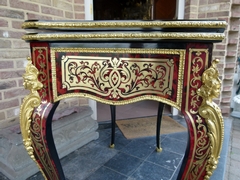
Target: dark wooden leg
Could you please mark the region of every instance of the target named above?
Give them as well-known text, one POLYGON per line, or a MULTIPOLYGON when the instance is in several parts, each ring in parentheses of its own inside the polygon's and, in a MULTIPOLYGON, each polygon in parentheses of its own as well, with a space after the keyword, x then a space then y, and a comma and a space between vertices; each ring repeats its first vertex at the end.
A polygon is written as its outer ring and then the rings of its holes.
POLYGON ((49 148, 49 154, 51 154, 51 159, 54 163, 56 167, 57 172, 59 176, 59 179, 64 180, 65 180, 65 176, 59 158, 54 141, 52 131, 52 121, 53 115, 59 103, 58 101, 57 103, 53 104, 52 108, 47 118, 46 127, 46 136, 47 144, 49 148))
POLYGON ((114 148, 115 134, 115 130, 116 116, 116 106, 114 105, 110 105, 111 115, 111 140, 110 147, 113 148, 114 148))
POLYGON ((161 152, 162 150, 162 148, 160 146, 160 131, 162 116, 164 107, 164 103, 159 102, 158 111, 157 120, 156 135, 156 143, 157 147, 156 148, 157 152, 161 152))

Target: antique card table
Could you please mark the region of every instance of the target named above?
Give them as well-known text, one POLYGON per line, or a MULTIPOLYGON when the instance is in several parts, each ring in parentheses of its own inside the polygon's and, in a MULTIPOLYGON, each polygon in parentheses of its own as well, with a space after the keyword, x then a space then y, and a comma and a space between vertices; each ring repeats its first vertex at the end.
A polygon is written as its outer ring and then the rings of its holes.
POLYGON ((178 178, 188 180, 209 179, 217 165, 223 141, 223 120, 220 109, 212 100, 219 96, 221 85, 217 68, 218 59, 212 60, 213 43, 220 42, 224 39, 224 30, 227 24, 223 21, 98 21, 37 21, 27 21, 23 23, 23 28, 32 30, 23 36, 24 41, 30 42, 31 56, 26 67, 26 72, 23 76, 25 88, 30 90, 30 94, 24 98, 21 108, 20 115, 21 130, 24 144, 28 153, 37 164, 43 175, 47 180, 65 179, 52 136, 51 124, 54 112, 58 105, 60 100, 70 97, 87 97, 113 106, 127 104, 143 100, 154 100, 163 104, 167 104, 178 109, 184 115, 188 128, 189 138, 184 158, 178 178))

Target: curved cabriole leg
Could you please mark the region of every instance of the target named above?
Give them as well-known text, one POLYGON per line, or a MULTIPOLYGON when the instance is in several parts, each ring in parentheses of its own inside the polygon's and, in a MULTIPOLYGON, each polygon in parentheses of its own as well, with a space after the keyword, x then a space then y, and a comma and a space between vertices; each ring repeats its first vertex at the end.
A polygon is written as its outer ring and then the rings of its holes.
POLYGON ((114 105, 110 105, 111 115, 111 139, 110 148, 114 148, 115 144, 114 146, 115 138, 115 133, 116 119, 116 106, 114 105))
POLYGON ((156 150, 157 152, 161 152, 162 150, 161 146, 160 145, 160 133, 161 123, 164 106, 164 103, 159 102, 158 109, 157 121, 156 132, 156 147, 157 145, 156 150))
POLYGON ((52 117, 56 108, 57 108, 58 104, 58 102, 53 104, 48 102, 43 102, 33 111, 32 120, 30 128, 30 134, 32 142, 32 146, 34 150, 34 156, 42 170, 46 179, 51 179, 56 180, 60 179, 63 180, 65 179, 61 164, 57 153, 52 134, 52 117))
POLYGON ((58 104, 58 103, 53 104, 48 102, 42 102, 39 106, 34 109, 32 115, 31 120, 29 126, 28 134, 30 141, 27 149, 31 148, 31 157, 38 165, 45 179, 58 180, 63 180, 65 179, 61 164, 56 150, 52 134, 52 117, 55 110, 58 104))
POLYGON ((53 139, 52 134, 52 130, 51 126, 53 114, 58 104, 58 103, 53 104, 46 101, 42 102, 37 91, 43 87, 42 83, 38 82, 38 70, 32 64, 29 58, 28 64, 26 68, 26 72, 23 76, 24 80, 24 84, 23 84, 26 89, 30 90, 30 94, 24 98, 20 111, 20 121, 21 131, 23 139, 23 143, 27 151, 31 158, 35 161, 43 175, 45 179, 57 180, 61 179, 65 179, 58 156, 53 139))
POLYGON ((183 111, 188 127, 189 131, 189 142, 178 178, 184 180, 192 179, 197 180, 208 180, 217 166, 223 142, 223 138, 224 128, 223 120, 220 109, 211 99, 218 97, 219 95, 221 83, 218 77, 218 71, 216 65, 218 62, 218 60, 213 60, 211 67, 204 71, 202 75, 202 84, 195 92, 191 92, 189 104, 194 104, 194 106, 188 105, 186 107, 183 111), (196 101, 195 105, 192 100, 194 95, 196 101), (196 103, 200 102, 199 105, 196 103))

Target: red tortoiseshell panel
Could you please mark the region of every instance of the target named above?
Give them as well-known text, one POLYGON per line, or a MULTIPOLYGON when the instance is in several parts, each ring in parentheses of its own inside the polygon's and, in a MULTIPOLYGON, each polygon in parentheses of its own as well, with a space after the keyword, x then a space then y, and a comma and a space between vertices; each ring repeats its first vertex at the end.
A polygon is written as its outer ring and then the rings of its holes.
POLYGON ((197 94, 198 89, 202 86, 202 81, 201 76, 208 67, 211 61, 212 44, 206 44, 199 43, 195 44, 191 43, 193 44, 188 44, 186 55, 184 82, 184 87, 182 99, 183 102, 182 107, 182 111, 184 115, 189 128, 189 139, 190 137, 189 144, 189 155, 187 161, 186 166, 189 167, 188 171, 185 171, 181 179, 202 179, 205 175, 204 171, 206 167, 209 154, 210 147, 210 143, 209 139, 207 135, 207 126, 205 120, 199 116, 198 110, 202 102, 202 98, 197 94), (198 176, 201 175, 201 177, 198 176))
POLYGON ((61 99, 61 95, 70 94, 74 96, 79 93, 89 94, 98 98, 111 101, 123 101, 145 96, 154 96, 166 99, 167 101, 181 104, 178 101, 178 94, 180 83, 179 77, 180 69, 179 71, 180 63, 180 54, 153 54, 113 53, 93 53, 71 52, 55 52, 55 56, 56 76, 56 89, 57 93, 56 96, 61 99))
POLYGON ((32 59, 33 63, 38 70, 39 70, 38 80, 43 84, 43 88, 39 90, 38 91, 41 98, 43 101, 47 100, 45 101, 51 102, 52 100, 53 94, 52 96, 51 77, 51 64, 50 53, 49 44, 47 43, 43 43, 37 42, 39 43, 32 42, 30 43, 31 49, 32 59))

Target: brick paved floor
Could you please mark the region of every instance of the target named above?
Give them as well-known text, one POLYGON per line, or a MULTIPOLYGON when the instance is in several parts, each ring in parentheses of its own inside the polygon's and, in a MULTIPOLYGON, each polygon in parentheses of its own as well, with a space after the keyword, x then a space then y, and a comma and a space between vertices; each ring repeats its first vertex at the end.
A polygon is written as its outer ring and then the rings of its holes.
POLYGON ((227 166, 225 180, 240 180, 240 118, 233 118, 232 127, 232 131, 230 141, 228 156, 227 166))
MULTIPOLYGON (((162 136, 161 140, 162 140, 161 144, 164 148, 163 153, 156 153, 153 145, 155 141, 155 137, 132 140, 126 140, 118 129, 116 133, 116 145, 115 149, 111 149, 107 148, 110 141, 110 129, 100 130, 100 137, 97 141, 92 142, 75 152, 69 155, 61 160, 66 177, 69 180, 81 180, 85 179, 90 180, 101 180, 106 179, 127 180, 134 179, 138 180, 153 179, 159 179, 160 176, 164 180, 176 180, 186 144, 186 133, 176 133, 162 136), (177 164, 169 164, 165 162, 173 162, 177 164), (126 159, 129 159, 130 163, 126 163, 126 159), (143 148, 148 144, 149 148, 143 148), (156 164, 157 166, 158 171, 155 168, 156 164), (149 176, 149 171, 151 175, 151 179, 149 176), (93 160, 97 158, 97 162, 93 160)), ((234 149, 230 147, 231 143, 229 143, 232 125, 232 120, 228 118, 225 118, 225 135, 223 147, 219 161, 218 167, 211 178, 211 180, 240 180, 237 175, 233 175, 231 171, 236 170, 237 172, 237 168, 232 168, 231 163, 237 163, 232 161, 227 164, 228 151, 234 149)), ((42 175, 38 173, 27 180, 43 180, 42 175)), ((181 118, 174 119, 183 125, 186 121, 181 118)), ((235 146, 239 146, 237 143, 235 146)))
MULTIPOLYGON (((154 169, 155 166, 162 167, 163 170, 164 180, 168 179, 175 180, 177 175, 184 150, 184 146, 180 152, 175 152, 178 148, 170 146, 172 144, 184 144, 186 138, 186 134, 182 133, 177 133, 177 139, 175 134, 163 135, 161 139, 162 141, 162 145, 167 153, 157 154, 159 153, 154 152, 154 146, 155 138, 134 140, 126 140, 118 130, 116 135, 118 136, 116 144, 118 144, 114 150, 107 147, 110 140, 110 129, 101 130, 100 138, 96 141, 92 142, 69 155, 61 160, 67 180, 93 179, 96 180, 96 176, 101 179, 136 179, 140 180, 141 178, 146 179, 141 173, 142 172, 146 175, 149 173, 144 173, 144 170, 150 171, 154 169), (134 173, 125 168, 118 169, 118 166, 127 167, 125 161, 121 162, 121 158, 125 159, 124 155, 135 160, 132 166, 136 166, 134 173), (175 164, 165 165, 161 163, 161 165, 157 164, 159 160, 156 156, 165 160, 176 156, 179 161, 175 164), (137 156, 136 149, 137 144, 141 146, 139 153, 138 151, 139 156, 137 156), (173 140, 174 143, 169 143, 169 140, 173 140), (94 162, 91 165, 89 159, 94 162), (180 134, 181 134, 184 138, 180 138, 180 134), (147 150, 147 152, 142 152, 142 150, 147 150), (126 169, 126 172, 121 172, 126 169), (150 147, 148 148, 141 148, 143 147, 150 147), (116 163, 118 161, 120 165, 116 163), (140 162, 141 166, 138 165, 140 162), (180 142, 182 143, 175 143, 180 142)), ((215 170, 211 180, 240 180, 240 119, 236 118, 224 118, 225 122, 225 135, 223 147, 217 170, 215 170)), ((42 174, 38 173, 27 179, 30 180, 43 180, 42 174)), ((157 172, 154 177, 162 177, 162 170, 157 172)), ((9 180, 3 176, 0 171, 0 180, 9 180)), ((180 124, 182 120, 177 118, 180 124)), ((172 160, 168 162, 177 162, 172 160)))

